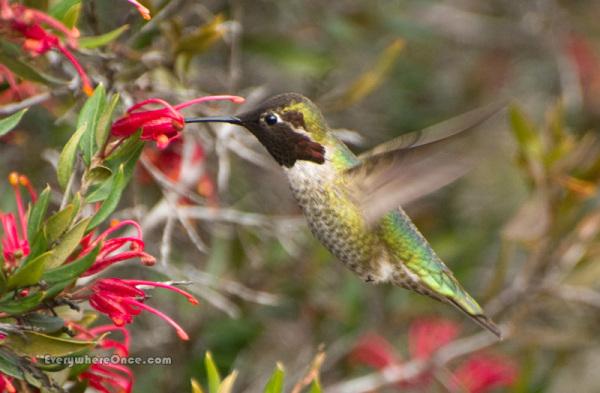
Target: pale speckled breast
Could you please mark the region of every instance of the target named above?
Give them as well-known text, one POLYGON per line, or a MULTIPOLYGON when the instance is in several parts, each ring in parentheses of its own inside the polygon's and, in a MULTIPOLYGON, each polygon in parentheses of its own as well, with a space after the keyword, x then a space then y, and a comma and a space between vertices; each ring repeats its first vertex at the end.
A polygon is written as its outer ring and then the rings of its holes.
POLYGON ((327 163, 320 165, 309 162, 298 162, 291 168, 286 170, 292 192, 303 211, 313 234, 324 244, 326 248, 352 270, 367 281, 387 281, 388 277, 380 276, 385 272, 381 272, 381 262, 388 259, 387 253, 378 236, 367 229, 359 210, 355 208, 340 183, 342 179, 336 177, 336 171, 327 163))

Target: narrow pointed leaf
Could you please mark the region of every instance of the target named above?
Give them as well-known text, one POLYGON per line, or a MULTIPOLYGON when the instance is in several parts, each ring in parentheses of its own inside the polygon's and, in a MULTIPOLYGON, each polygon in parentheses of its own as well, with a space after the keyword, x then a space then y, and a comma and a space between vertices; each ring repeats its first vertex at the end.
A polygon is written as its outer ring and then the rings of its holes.
POLYGON ((48 243, 52 243, 60 238, 63 234, 69 228, 73 218, 73 214, 76 208, 73 204, 69 204, 62 210, 56 213, 49 218, 46 222, 44 228, 44 232, 46 239, 48 243))
POLYGON ((238 373, 235 369, 234 371, 225 378, 220 385, 218 391, 218 393, 231 393, 233 389, 238 373))
POLYGON ((9 290, 16 288, 30 286, 39 283, 46 266, 52 255, 52 252, 46 252, 18 268, 15 273, 8 277, 7 288, 9 290))
POLYGON ((86 341, 52 336, 32 331, 24 331, 25 338, 18 335, 10 335, 5 339, 4 344, 20 354, 32 357, 41 357, 48 355, 58 357, 71 355, 86 350, 94 348, 100 339, 92 341, 86 341))
POLYGON ((40 291, 37 291, 25 297, 15 299, 11 297, 7 299, 0 302, 0 312, 6 313, 10 315, 19 315, 25 313, 38 306, 42 300, 44 296, 44 292, 40 291))
POLYGON ((25 108, 7 117, 0 119, 0 137, 6 134, 16 127, 22 118, 25 113, 27 112, 28 108, 25 108))
POLYGON ((112 187, 108 196, 98 211, 93 217, 89 225, 88 229, 92 229, 104 221, 116 208, 120 200, 123 191, 127 183, 125 180, 124 167, 125 166, 121 165, 115 177, 112 187))
POLYGON ((265 393, 282 393, 284 384, 285 373, 284 369, 282 365, 278 363, 275 369, 263 391, 265 393))
POLYGON ((80 141, 84 133, 87 129, 87 124, 85 121, 74 133, 65 145, 59 157, 57 169, 57 175, 59 184, 64 190, 73 172, 74 163, 76 158, 77 150, 80 141))
POLYGON ((45 215, 48 207, 51 189, 48 185, 42 192, 39 196, 36 202, 33 206, 29 214, 28 219, 28 239, 33 239, 35 235, 39 230, 45 215))
POLYGON ((62 236, 58 245, 52 249, 52 255, 47 264, 47 268, 50 269, 60 266, 78 246, 85 233, 91 218, 87 218, 78 223, 63 236, 62 236))
POLYGON ((95 137, 97 146, 103 146, 110 133, 112 116, 115 108, 118 103, 120 98, 119 94, 113 94, 110 99, 108 104, 104 110, 102 115, 99 120, 97 129, 95 137))
POLYGON ((77 278, 91 267, 94 262, 95 261, 100 249, 100 244, 95 249, 77 260, 61 266, 47 270, 42 276, 42 279, 49 284, 54 284, 66 282, 77 278))
POLYGON ((80 112, 77 125, 77 128, 84 127, 84 131, 80 141, 80 145, 85 163, 89 165, 92 157, 96 152, 97 147, 96 140, 96 131, 100 117, 105 106, 105 89, 101 83, 95 90, 93 94, 86 102, 80 112))
POLYGON ((218 393, 218 390, 221 383, 221 378, 219 374, 218 370, 213 360, 211 353, 207 352, 205 356, 205 365, 208 381, 208 389, 209 393, 218 393))
POLYGON ((100 47, 108 44, 115 40, 129 28, 129 25, 124 25, 102 35, 95 36, 83 37, 79 39, 79 47, 84 48, 91 49, 100 47))

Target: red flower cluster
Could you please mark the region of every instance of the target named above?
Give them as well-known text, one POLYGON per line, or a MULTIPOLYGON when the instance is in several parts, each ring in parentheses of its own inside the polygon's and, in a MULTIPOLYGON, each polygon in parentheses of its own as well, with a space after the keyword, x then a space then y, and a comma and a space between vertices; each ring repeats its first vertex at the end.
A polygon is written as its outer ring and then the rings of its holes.
POLYGON ((154 140, 160 150, 167 147, 169 143, 179 138, 184 127, 185 123, 185 118, 180 112, 182 109, 195 104, 212 101, 226 100, 236 103, 240 103, 244 102, 244 98, 230 95, 222 95, 218 96, 211 96, 201 97, 173 106, 160 98, 151 98, 134 105, 127 110, 126 115, 116 120, 112 125, 111 132, 114 137, 127 138, 141 129, 141 140, 154 140), (140 110, 150 104, 155 104, 163 106, 165 108, 150 110, 140 110))
POLYGON ((23 48, 33 56, 44 54, 50 50, 55 49, 61 52, 73 66, 81 78, 82 88, 86 94, 91 95, 93 89, 89 79, 83 68, 67 47, 67 46, 77 50, 78 45, 79 31, 75 28, 68 29, 64 24, 47 14, 38 10, 17 3, 9 4, 9 0, 0 0, 0 31, 7 31, 8 35, 22 42, 23 48), (63 35, 67 43, 66 46, 58 36, 48 31, 43 26, 49 28, 63 35))
POLYGON ((9 175, 9 182, 14 191, 17 206, 18 218, 18 222, 13 213, 0 213, 0 219, 3 230, 2 245, 2 251, 4 259, 4 268, 10 270, 16 268, 19 264, 20 260, 28 255, 30 251, 29 242, 27 236, 27 219, 20 188, 25 187, 29 192, 31 201, 35 203, 37 196, 27 177, 14 172, 9 175))
MULTIPOLYGON (((127 367, 119 364, 111 363, 92 363, 89 368, 78 376, 78 380, 87 380, 89 386, 100 392, 107 393, 117 392, 126 393, 130 393, 132 390, 134 379, 132 371, 127 367)), ((69 323, 68 327, 77 333, 75 337, 80 339, 91 340, 95 339, 108 332, 117 332, 121 333, 123 337, 123 341, 119 341, 107 338, 103 338, 99 344, 99 349, 112 350, 120 357, 125 357, 129 355, 130 334, 125 328, 109 325, 105 325, 87 329, 75 323, 69 323)))
MULTIPOLYGON (((456 390, 472 393, 485 393, 495 388, 509 386, 515 381, 517 373, 515 365, 508 359, 502 356, 481 352, 472 355, 451 372, 454 379, 450 382, 456 386, 456 390)), ((425 318, 416 321, 410 326, 408 340, 409 353, 412 359, 428 360, 440 348, 456 339, 461 331, 458 324, 448 320, 433 318, 425 318)), ((396 355, 393 346, 384 338, 375 334, 368 334, 359 340, 352 353, 351 357, 354 362, 367 365, 376 369, 383 369, 390 366, 401 364, 400 358, 396 355)), ((408 381, 404 381, 398 384, 400 388, 415 387, 426 387, 432 381, 428 371, 408 381)))
POLYGON ((144 251, 145 245, 142 238, 142 233, 140 225, 136 222, 132 220, 126 220, 122 221, 114 221, 109 228, 93 239, 94 232, 91 232, 83 238, 80 244, 82 249, 78 256, 73 259, 79 259, 87 254, 100 244, 101 248, 93 264, 82 276, 88 276, 96 273, 118 262, 135 258, 139 258, 144 265, 150 266, 155 263, 155 258, 144 251), (136 232, 134 236, 128 236, 109 238, 115 232, 128 226, 133 227, 136 232), (129 245, 128 249, 125 247, 129 245))
POLYGON ((97 280, 91 287, 92 294, 89 298, 90 305, 98 311, 107 315, 113 322, 117 326, 123 326, 132 322, 134 316, 139 315, 143 309, 158 316, 172 326, 182 340, 188 340, 189 336, 175 321, 160 311, 143 303, 147 298, 146 293, 138 287, 158 287, 170 290, 186 297, 191 304, 198 304, 198 301, 190 294, 180 289, 168 284, 157 282, 138 280, 129 280, 113 278, 97 280))

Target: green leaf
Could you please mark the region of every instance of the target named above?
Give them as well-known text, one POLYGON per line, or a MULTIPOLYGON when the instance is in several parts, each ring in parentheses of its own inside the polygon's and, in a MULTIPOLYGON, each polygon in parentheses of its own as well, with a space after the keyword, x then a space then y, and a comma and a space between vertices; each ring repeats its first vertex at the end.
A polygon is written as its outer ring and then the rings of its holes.
POLYGON ((59 157, 57 169, 57 175, 59 184, 64 190, 73 172, 74 163, 76 158, 77 148, 83 135, 87 130, 87 123, 84 122, 74 133, 65 145, 59 157))
POLYGON ((28 314, 22 317, 23 324, 34 328, 34 330, 45 333, 55 333, 63 329, 64 325, 64 321, 62 318, 55 316, 38 313, 37 312, 28 314))
POLYGON ((218 393, 219 387, 221 383, 221 378, 219 374, 218 370, 213 360, 211 353, 207 352, 205 356, 205 367, 207 375, 208 381, 208 393, 218 393))
POLYGON ((117 94, 113 94, 110 98, 108 106, 104 110, 102 116, 100 117, 98 125, 95 136, 96 140, 96 144, 99 146, 103 146, 108 138, 111 127, 112 121, 111 123, 113 113, 115 108, 119 101, 120 97, 118 93, 117 94))
POLYGON ((311 387, 308 393, 322 393, 322 389, 318 380, 316 379, 314 379, 311 385, 311 387))
POLYGON ((122 26, 102 35, 85 37, 81 37, 79 40, 79 46, 82 48, 92 49, 106 45, 115 40, 123 33, 129 28, 129 25, 124 25, 122 26))
POLYGON ((102 165, 98 165, 91 168, 85 175, 85 179, 92 184, 102 183, 107 181, 112 175, 112 169, 102 165))
POLYGON ((519 107, 512 105, 509 110, 511 126, 514 135, 521 149, 529 155, 535 157, 540 157, 542 154, 542 144, 538 133, 533 125, 519 107))
POLYGON ((265 393, 282 393, 284 384, 285 372, 283 366, 279 363, 277 363, 276 367, 268 382, 265 387, 263 391, 265 393))
POLYGON ((23 331, 24 337, 17 335, 8 335, 3 343, 20 354, 32 357, 43 357, 46 355, 57 357, 72 355, 82 351, 94 348, 101 338, 94 341, 86 341, 52 336, 32 331, 23 331))
POLYGON ((60 266, 78 246, 85 233, 91 218, 86 218, 78 223, 71 229, 60 239, 60 243, 52 249, 52 255, 47 264, 48 269, 54 268, 60 266))
POLYGON ((6 134, 16 127, 25 113, 27 112, 28 108, 26 108, 14 113, 11 115, 0 120, 0 137, 6 134))
POLYGON ((64 80, 53 77, 38 70, 26 63, 18 59, 22 53, 19 47, 2 40, 0 40, 0 64, 2 64, 8 68, 17 75, 24 79, 49 85, 63 85, 69 82, 64 80))
POLYGON ((48 13, 53 17, 59 20, 64 22, 64 20, 71 9, 75 6, 81 3, 81 0, 61 0, 54 3, 50 8, 48 13))
POLYGON ((48 185, 42 192, 39 196, 37 202, 33 206, 29 214, 28 219, 28 239, 33 239, 35 235, 39 230, 44 217, 47 211, 50 195, 51 190, 48 185))
POLYGON ((125 142, 107 157, 107 161, 111 162, 120 163, 128 160, 137 152, 140 147, 144 145, 144 142, 140 139, 141 135, 141 129, 134 134, 125 140, 125 142))
POLYGON ((109 194, 98 211, 93 217, 88 229, 92 229, 104 221, 116 208, 120 200, 123 191, 127 183, 125 180, 124 167, 122 163, 117 172, 109 194))
POLYGON ((67 264, 54 268, 48 270, 42 275, 42 279, 49 284, 59 284, 66 283, 77 278, 91 267, 95 260, 100 250, 100 244, 96 248, 81 258, 67 264))
POLYGON ((47 252, 43 254, 25 264, 21 265, 12 275, 8 277, 7 288, 9 290, 20 287, 27 287, 39 283, 46 266, 52 255, 52 252, 47 252))
MULTIPOLYGON (((133 143, 128 144, 129 140, 123 143, 128 145, 127 151, 123 151, 123 154, 118 155, 118 159, 124 159, 124 180, 125 184, 128 184, 135 170, 138 159, 143 149, 144 143, 140 140, 134 140, 133 143)), ((85 198, 86 203, 93 203, 105 200, 113 189, 114 182, 117 175, 117 173, 113 173, 113 175, 94 190, 85 198)), ((111 158, 108 162, 113 165, 117 162, 120 166, 120 161, 115 158, 111 158)))
POLYGON ((78 118, 77 129, 83 126, 85 130, 80 140, 80 145, 85 163, 89 165, 92 157, 96 152, 97 147, 95 135, 98 122, 106 103, 105 94, 105 90, 102 84, 99 84, 90 98, 85 103, 81 110, 78 118))
POLYGON ((37 291, 25 297, 15 299, 11 297, 0 302, 0 312, 4 312, 10 315, 19 315, 25 313, 38 306, 42 300, 44 296, 44 292, 40 291, 37 291))
POLYGON ((4 272, 1 269, 0 272, 0 295, 3 295, 7 290, 7 279, 4 272))
POLYGON ((219 387, 218 392, 219 393, 231 393, 233 389, 235 381, 237 377, 238 373, 235 369, 234 371, 225 378, 223 380, 219 387))
POLYGON ((20 360, 18 356, 14 354, 9 353, 5 350, 0 350, 0 372, 6 375, 20 379, 23 379, 24 375, 21 367, 20 366, 20 360))
POLYGON ((69 228, 73 218, 76 209, 75 205, 71 203, 62 210, 56 213, 49 218, 46 222, 44 227, 44 231, 45 237, 48 243, 52 243, 60 238, 69 228))

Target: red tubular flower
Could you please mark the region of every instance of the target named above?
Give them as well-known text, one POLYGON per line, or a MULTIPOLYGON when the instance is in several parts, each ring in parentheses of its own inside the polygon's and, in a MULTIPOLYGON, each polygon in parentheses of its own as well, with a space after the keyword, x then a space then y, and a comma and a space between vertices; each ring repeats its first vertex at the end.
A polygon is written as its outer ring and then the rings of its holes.
POLYGON ((453 372, 454 376, 454 380, 457 385, 457 391, 463 391, 471 393, 485 393, 493 389, 512 385, 516 379, 517 375, 517 370, 514 364, 510 360, 500 356, 494 356, 487 354, 478 354, 470 357, 467 361, 462 364, 453 372))
POLYGON ((129 137, 140 129, 142 129, 141 140, 154 140, 159 149, 164 149, 174 140, 180 137, 180 133, 183 129, 185 124, 185 119, 180 110, 195 104, 211 101, 227 100, 236 103, 240 103, 244 102, 244 98, 230 95, 221 95, 219 96, 211 96, 201 97, 173 106, 161 99, 153 98, 143 101, 129 108, 126 115, 116 120, 112 125, 111 132, 113 136, 124 138, 129 137), (152 110, 139 110, 150 104, 156 104, 161 105, 165 108, 152 110))
POLYGON ((13 171, 9 176, 9 182, 13 188, 17 205, 18 221, 12 213, 0 213, 0 219, 4 234, 2 238, 2 250, 4 259, 6 264, 6 268, 13 269, 17 266, 20 260, 29 254, 30 250, 29 243, 27 237, 27 218, 21 195, 20 186, 25 187, 29 192, 32 202, 35 202, 37 196, 27 177, 20 175, 13 171))
POLYGON ((139 12, 145 20, 150 20, 151 18, 150 12, 147 8, 137 1, 135 0, 128 0, 128 2, 135 6, 139 12))
POLYGON ((89 253, 100 243, 101 247, 96 259, 92 265, 82 276, 88 276, 96 273, 116 263, 135 258, 139 258, 143 264, 149 266, 155 264, 155 258, 144 251, 145 244, 142 238, 142 233, 141 228, 138 223, 132 220, 126 220, 112 223, 109 228, 93 239, 93 232, 84 237, 80 243, 82 249, 75 259, 79 259, 89 253), (127 226, 133 227, 136 231, 135 236, 128 236, 108 238, 113 233, 127 226), (124 248, 128 245, 128 249, 124 248))
POLYGON ((14 393, 18 392, 12 383, 13 378, 6 375, 2 373, 0 373, 0 392, 14 393))
POLYGON ((352 351, 351 356, 352 360, 361 364, 367 365, 376 369, 381 369, 399 363, 399 359, 395 356, 395 351, 391 344, 382 336, 375 334, 367 334, 361 338, 355 347, 352 351))
MULTIPOLYGON (((134 380, 132 372, 128 367, 117 364, 102 364, 94 363, 89 366, 89 368, 78 376, 78 380, 86 380, 89 386, 103 393, 111 393, 116 392, 123 393, 132 391, 134 380)), ((111 349, 115 351, 115 354, 121 357, 128 356, 129 352, 129 341, 130 337, 129 333, 125 328, 106 325, 96 327, 88 329, 72 322, 67 325, 78 334, 74 337, 82 339, 94 339, 107 332, 119 331, 123 336, 123 342, 104 338, 100 341, 99 346, 102 349, 111 349)))
POLYGON ((408 335, 409 337, 409 350, 412 357, 420 359, 428 359, 435 351, 454 340, 460 332, 460 326, 452 321, 443 319, 433 318, 424 318, 418 320, 411 324, 408 335))
POLYGON ((198 301, 190 294, 178 288, 164 283, 140 280, 128 280, 112 278, 98 280, 90 287, 93 293, 89 298, 89 302, 92 307, 110 317, 113 322, 116 326, 122 326, 132 322, 134 316, 138 315, 143 310, 150 312, 160 317, 175 329, 179 337, 183 340, 188 340, 189 336, 174 320, 158 310, 143 303, 147 297, 144 291, 138 287, 143 286, 158 287, 170 290, 186 297, 191 304, 198 304, 198 301))
POLYGON ((47 14, 35 9, 26 7, 17 3, 9 4, 7 0, 0 0, 0 29, 8 29, 13 33, 17 33, 23 41, 21 46, 33 56, 41 55, 52 49, 60 51, 75 68, 81 79, 83 91, 88 95, 91 95, 93 89, 89 79, 83 68, 74 56, 62 42, 59 37, 47 31, 42 25, 59 32, 64 36, 69 46, 74 49, 78 48, 79 31, 75 28, 69 29, 59 21, 47 14))

